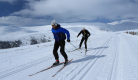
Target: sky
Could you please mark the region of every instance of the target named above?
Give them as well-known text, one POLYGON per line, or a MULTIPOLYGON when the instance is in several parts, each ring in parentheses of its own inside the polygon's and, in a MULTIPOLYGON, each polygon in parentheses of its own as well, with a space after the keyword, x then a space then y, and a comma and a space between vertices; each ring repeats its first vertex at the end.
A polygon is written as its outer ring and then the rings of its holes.
POLYGON ((84 22, 91 23, 95 22, 106 23, 111 23, 124 20, 130 20, 128 21, 134 20, 138 20, 138 0, 0 0, 0 26, 31 26, 50 25, 51 23, 51 21, 55 19, 58 23, 69 23, 84 22))

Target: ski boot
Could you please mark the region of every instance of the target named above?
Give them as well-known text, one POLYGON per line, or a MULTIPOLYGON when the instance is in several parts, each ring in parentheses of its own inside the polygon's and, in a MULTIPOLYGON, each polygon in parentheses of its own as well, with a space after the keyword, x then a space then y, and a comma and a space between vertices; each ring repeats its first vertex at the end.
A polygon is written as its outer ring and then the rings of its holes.
POLYGON ((81 49, 81 47, 78 48, 81 49))
POLYGON ((64 65, 64 66, 68 64, 68 59, 66 59, 64 65))
POLYGON ((53 66, 55 66, 59 65, 59 60, 56 60, 54 64, 53 62, 53 66))

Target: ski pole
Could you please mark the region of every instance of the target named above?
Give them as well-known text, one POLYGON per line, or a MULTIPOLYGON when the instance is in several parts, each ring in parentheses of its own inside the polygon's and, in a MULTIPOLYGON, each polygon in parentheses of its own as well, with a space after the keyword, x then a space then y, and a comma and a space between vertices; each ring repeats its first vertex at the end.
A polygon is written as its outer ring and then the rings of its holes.
POLYGON ((69 51, 65 48, 69 53, 71 51, 69 51))
MULTIPOLYGON (((90 44, 91 46, 90 37, 89 39, 90 44)), ((92 46, 91 47, 92 49, 92 46)))
MULTIPOLYGON (((74 46, 76 48, 71 42, 69 43, 74 46)), ((81 51, 77 49, 79 51, 82 53, 81 51)))
POLYGON ((76 42, 77 44, 78 36, 77 38, 76 42))

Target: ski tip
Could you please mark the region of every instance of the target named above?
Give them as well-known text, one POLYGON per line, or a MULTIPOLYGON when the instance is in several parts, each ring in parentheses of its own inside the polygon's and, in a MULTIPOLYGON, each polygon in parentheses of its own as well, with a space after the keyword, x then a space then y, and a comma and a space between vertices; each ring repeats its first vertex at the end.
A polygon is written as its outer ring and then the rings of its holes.
POLYGON ((51 76, 54 77, 56 75, 51 76))
POLYGON ((33 75, 28 75, 31 76, 33 75))
POLYGON ((69 62, 73 60, 73 57, 70 61, 69 59, 69 62))

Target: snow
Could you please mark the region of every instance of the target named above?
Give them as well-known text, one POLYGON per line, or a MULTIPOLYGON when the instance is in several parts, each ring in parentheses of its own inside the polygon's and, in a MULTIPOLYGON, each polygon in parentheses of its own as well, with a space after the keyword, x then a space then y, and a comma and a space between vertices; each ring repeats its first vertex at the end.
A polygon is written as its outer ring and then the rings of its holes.
MULTIPOLYGON (((28 76, 30 75, 45 69, 49 67, 55 62, 53 54, 54 39, 50 42, 43 43, 34 45, 25 45, 21 47, 6 49, 1 49, 0 52, 0 80, 138 80, 138 49, 137 51, 138 45, 138 35, 132 35, 123 33, 127 31, 118 31, 114 32, 110 31, 101 31, 98 27, 90 25, 63 24, 64 28, 68 29, 71 35, 71 43, 66 42, 65 50, 67 54, 69 59, 74 59, 69 64, 54 77, 51 77, 64 65, 60 65, 32 76, 28 76), (78 49, 81 38, 81 34, 77 40, 77 36, 78 32, 84 27, 90 31, 91 35, 87 42, 88 48, 86 55, 85 56, 85 51, 84 44, 82 44, 82 49, 71 52, 70 51, 74 50, 76 46, 78 49), (70 45, 73 44, 74 46, 70 45)), ((53 37, 51 30, 50 32, 51 26, 49 25, 46 26, 22 27, 22 30, 18 31, 10 32, 6 34, 4 34, 7 28, 1 27, 1 39, 6 40, 28 38, 33 35, 37 36, 38 37, 44 34, 53 37), (14 35, 14 38, 11 39, 11 35, 14 35), (22 32, 22 36, 18 33, 22 32)), ((64 63, 64 59, 58 50, 59 54, 59 61, 64 63)), ((132 31, 138 32, 138 28, 132 31)))

